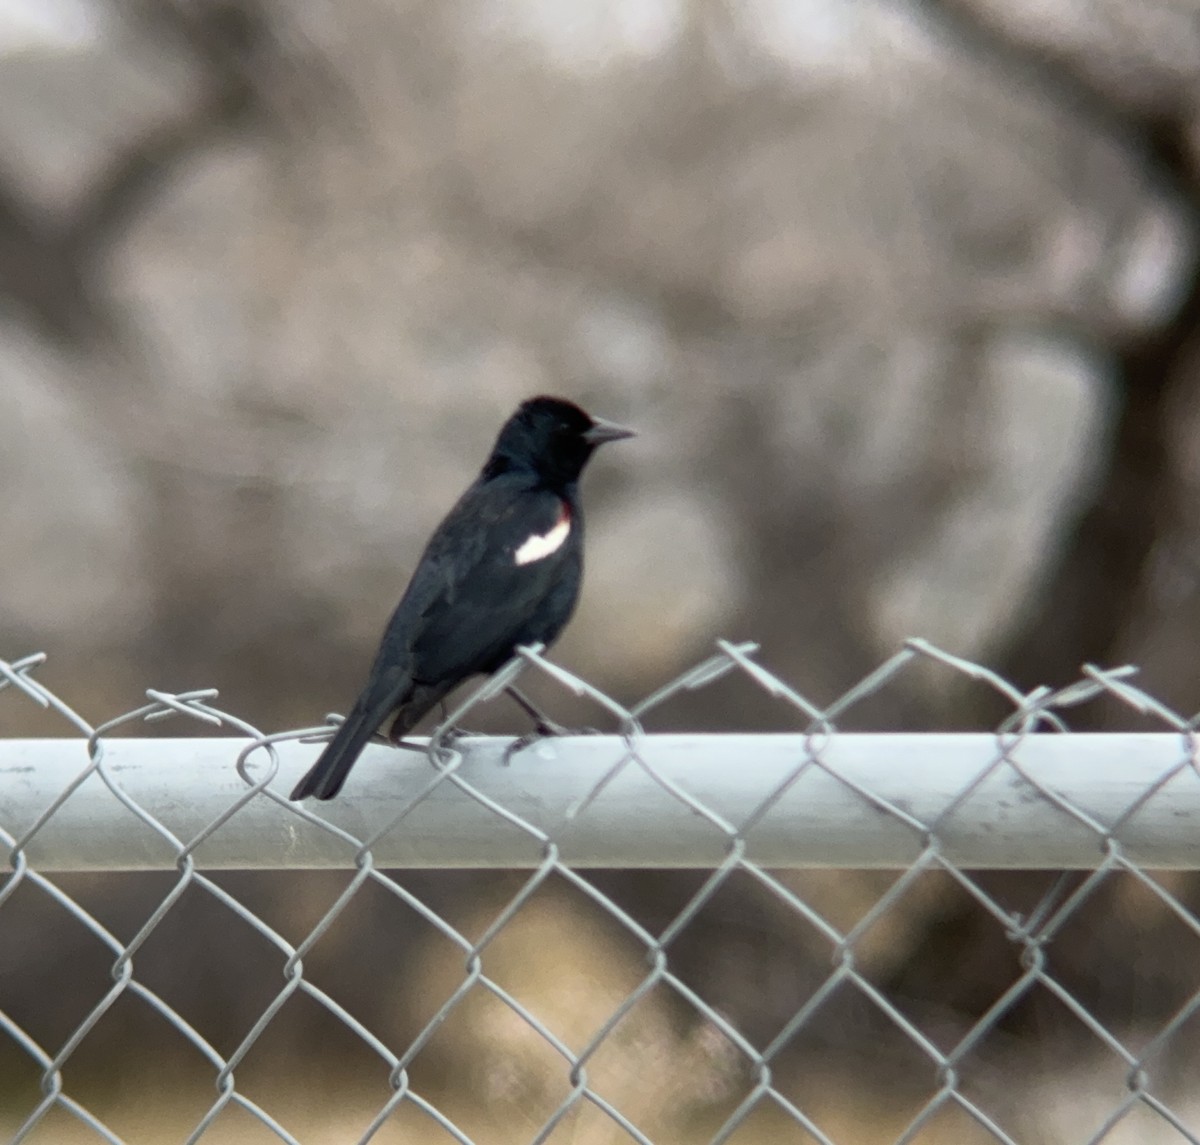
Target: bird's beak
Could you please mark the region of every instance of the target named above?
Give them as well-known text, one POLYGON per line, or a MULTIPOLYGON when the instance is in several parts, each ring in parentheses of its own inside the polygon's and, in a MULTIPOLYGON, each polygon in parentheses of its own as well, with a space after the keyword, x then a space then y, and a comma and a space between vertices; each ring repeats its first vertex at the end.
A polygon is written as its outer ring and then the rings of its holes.
POLYGON ((585 441, 594 446, 598 446, 603 443, 636 436, 636 432, 631 429, 600 418, 593 418, 593 425, 582 434, 585 441))

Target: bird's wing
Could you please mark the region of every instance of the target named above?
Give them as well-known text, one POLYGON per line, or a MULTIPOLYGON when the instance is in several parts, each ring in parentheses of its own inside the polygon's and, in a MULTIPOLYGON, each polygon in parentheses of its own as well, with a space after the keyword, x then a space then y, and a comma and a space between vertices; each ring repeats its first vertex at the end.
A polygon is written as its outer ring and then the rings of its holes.
POLYGON ((414 676, 427 682, 462 677, 491 668, 497 659, 508 655, 514 643, 524 638, 539 608, 565 575, 575 575, 581 524, 577 514, 564 522, 567 504, 551 491, 532 488, 523 479, 502 477, 475 483, 461 498, 432 537, 389 627, 385 642, 393 656, 408 651, 414 676))

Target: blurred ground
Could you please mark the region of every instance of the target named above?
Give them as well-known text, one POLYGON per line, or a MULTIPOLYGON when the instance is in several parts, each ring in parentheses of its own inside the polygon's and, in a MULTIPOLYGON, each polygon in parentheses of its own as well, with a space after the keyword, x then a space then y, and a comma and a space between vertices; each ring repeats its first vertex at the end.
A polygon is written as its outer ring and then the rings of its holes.
MULTIPOLYGON (((589 567, 583 607, 556 655, 619 697, 633 699, 700 656, 716 636, 757 639, 775 670, 821 702, 838 694, 915 633, 996 666, 1021 685, 1064 683, 1084 661, 1139 663, 1146 688, 1183 711, 1200 707, 1193 657, 1200 624, 1198 183, 1200 6, 1195 0, 743 0, 391 0, 61 1, 31 18, 0 20, 0 481, 0 655, 50 652, 47 680, 94 721, 134 706, 145 687, 219 686, 228 705, 267 729, 311 723, 345 706, 427 532, 479 464, 500 421, 520 397, 555 391, 640 428, 637 444, 600 459, 588 479, 589 567)), ((760 1033, 794 1009, 815 959, 789 942, 777 908, 749 897, 708 929, 695 981, 760 1033)), ((1001 934, 943 887, 897 924, 892 980, 916 998, 954 997, 954 1022, 994 1000, 1001 934)), ((1193 973, 1170 955, 1131 982, 1122 970, 1164 951, 1153 901, 1129 909, 1114 888, 1062 954, 1115 1022, 1161 1012, 1193 973)), ((719 1052, 655 1011, 638 1037, 682 1074, 660 1079, 697 1122, 660 1125, 661 1140, 694 1140, 730 1096, 719 1052)), ((868 711, 870 727, 972 727, 988 719, 977 699, 930 678, 868 711)), ((47 941, 30 921, 3 938, 4 993, 78 963, 74 940, 47 941)), ((782 727, 787 714, 742 694, 675 705, 667 723, 692 728, 782 727)), ((913 1098, 899 1077, 834 1107, 861 1111, 837 1140, 882 1140, 913 1098)), ((209 1023, 231 1031, 253 1002, 208 978, 177 976, 209 1023)), ((1021 1078, 1050 1142, 1087 1085, 1048 1087, 1038 1072, 1021 1078)), ((653 918, 682 893, 678 877, 612 876, 612 891, 653 918)), ((823 1094, 863 1085, 860 1043, 812 1085, 813 1058, 798 1052, 795 1084, 823 1094)), ((247 880, 241 890, 287 919, 310 893, 284 881, 247 880)), ((121 878, 96 900, 133 921, 154 891, 121 878)), ((446 909, 486 910, 486 888, 447 878, 446 909)), ((3 736, 44 731, 27 703, 0 705, 3 736)), ((570 933, 580 906, 556 901, 528 926, 570 933)), ((850 874, 819 888, 832 910, 872 889, 850 874)), ((342 939, 381 958, 391 949, 365 920, 342 939)), ((130 1140, 162 1140, 176 1131, 145 1125, 130 1140)), ((921 1139, 969 1141, 961 1124, 921 1139)), ((599 1009, 617 983, 593 983, 599 1009)))

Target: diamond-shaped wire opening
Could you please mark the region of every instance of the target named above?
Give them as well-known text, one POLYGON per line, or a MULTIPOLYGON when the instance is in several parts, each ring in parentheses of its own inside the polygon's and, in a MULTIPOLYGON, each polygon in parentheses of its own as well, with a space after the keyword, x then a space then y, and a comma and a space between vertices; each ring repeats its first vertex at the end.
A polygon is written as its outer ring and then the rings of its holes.
POLYGON ((181 1035, 178 1026, 147 1001, 134 984, 122 992, 96 1021, 63 1068, 64 1090, 101 1118, 117 1135, 129 1141, 146 1140, 144 1125, 148 1118, 167 1120, 185 1133, 200 1120, 213 1102, 215 1070, 197 1048, 181 1035))
MULTIPOLYGON (((390 1080, 396 1059, 393 1053, 382 1053, 343 1018, 341 1011, 329 1008, 321 998, 299 988, 287 995, 246 1049, 234 1072, 237 1091, 274 1113, 285 1126, 299 1128, 290 1111, 299 1093, 312 1090, 323 1094, 324 1105, 339 1108, 343 1137, 355 1141, 367 1128, 392 1095, 390 1080), (299 1046, 321 1046, 321 1053, 316 1059, 296 1053, 299 1046)), ((374 1033, 374 1014, 355 1016, 374 1033)))
POLYGON ((24 878, 0 908, 0 993, 2 1009, 53 1055, 113 985, 111 970, 117 954, 94 925, 89 925, 90 915, 57 886, 53 895, 39 876, 24 878), (32 955, 33 978, 24 977, 24 990, 10 994, 2 988, 5 981, 14 981, 24 958, 32 955), (48 996, 54 996, 57 1005, 48 1008, 40 1003, 48 996))
MULTIPOLYGON (((78 851, 78 839, 72 836, 78 832, 80 814, 105 816, 122 803, 95 768, 90 768, 87 752, 81 742, 71 750, 78 755, 81 780, 58 804, 38 828, 28 847, 31 862, 37 865, 39 854, 74 853, 78 851)), ((118 813, 125 831, 151 863, 172 864, 179 849, 157 829, 139 819, 137 815, 122 807, 118 813)))
MULTIPOLYGON (((544 844, 539 832, 508 816, 498 814, 490 805, 489 799, 474 787, 467 776, 455 773, 445 775, 427 795, 411 806, 400 820, 395 820, 377 832, 375 838, 383 838, 392 833, 410 833, 418 837, 429 835, 435 831, 442 813, 438 805, 454 800, 456 820, 461 822, 465 833, 484 832, 497 839, 497 846, 513 846, 526 864, 540 861, 544 844)), ((424 759, 414 756, 414 766, 428 766, 424 759)))
POLYGON ((1176 895, 1195 893, 1194 877, 1180 873, 1117 870, 1058 927, 1047 961, 1047 971, 1059 988, 1091 1013, 1106 1031, 1119 1038, 1137 1060, 1159 1078, 1170 1078, 1179 1060, 1188 1060, 1200 1042, 1200 1024, 1193 1019, 1200 1006, 1200 926, 1176 895))
MULTIPOLYGON (((387 1041, 401 1030, 399 1003, 390 1001, 400 993, 408 966, 419 951, 434 947, 442 958, 465 963, 464 941, 455 941, 453 927, 443 921, 435 925, 440 911, 428 906, 406 886, 403 875, 377 872, 359 884, 303 955, 303 980, 316 986, 357 1015, 387 1041)), ((297 948, 314 930, 313 917, 324 918, 349 883, 348 876, 339 873, 326 880, 322 897, 297 904, 278 924, 297 948)), ((291 878, 288 894, 309 899, 306 880, 291 878)), ((283 963, 281 959, 275 987, 282 979, 283 963)))
POLYGON ((779 1032, 779 1026, 796 1006, 804 1003, 827 976, 840 935, 815 909, 802 912, 789 909, 797 899, 777 896, 748 870, 735 867, 721 881, 705 880, 686 906, 660 933, 667 937, 664 948, 672 974, 702 996, 744 1035, 757 1052, 763 1050, 779 1032), (781 981, 778 969, 770 983, 769 1002, 763 1003, 763 976, 771 966, 788 967, 787 981, 781 981), (714 951, 720 951, 720 961, 713 957, 714 951))
POLYGON ((904 855, 906 862, 918 862, 927 843, 927 833, 922 822, 893 801, 859 786, 839 769, 836 758, 815 746, 797 759, 784 784, 767 793, 749 824, 738 824, 745 838, 747 860, 769 868, 776 857, 780 839, 788 839, 789 824, 799 821, 806 824, 805 846, 822 855, 830 867, 852 867, 862 854, 864 833, 871 832, 884 841, 877 845, 887 853, 904 855), (845 826, 851 815, 859 816, 859 826, 852 832, 845 826))
POLYGON ((154 989, 185 1019, 210 1037, 216 1050, 227 1055, 235 1049, 240 1036, 236 1030, 270 1003, 282 987, 287 956, 264 919, 253 925, 209 891, 207 884, 220 885, 222 878, 199 875, 158 919, 134 957, 137 979, 154 989), (210 1027, 214 1011, 222 1016, 219 1032, 205 1031, 206 1018, 210 1027), (204 935, 207 941, 196 942, 195 935, 204 935))
MULTIPOLYGON (((671 1019, 671 994, 661 989, 645 989, 654 976, 638 943, 589 898, 582 898, 575 885, 547 882, 495 931, 497 913, 505 917, 510 904, 484 911, 465 930, 477 939, 493 934, 480 955, 481 979, 457 1004, 413 1065, 413 1077, 438 1076, 438 1062, 452 1061, 459 1075, 474 1061, 471 1092, 490 1095, 500 1111, 515 1103, 527 1112, 536 1105, 546 1121, 568 1102, 572 1123, 606 1111, 587 1094, 570 1103, 578 1063, 610 1092, 588 1085, 591 1094, 630 1117, 630 1106, 656 1115, 662 1105, 661 1092, 673 1074, 693 1090, 698 1080, 697 1055, 713 1038, 693 1049, 671 1019), (656 1063, 653 1068, 629 1070, 629 1055, 636 1052, 656 1063)), ((436 988, 423 991, 432 1009, 458 990, 462 969, 438 957, 435 970, 446 979, 436 988)), ((707 1048, 702 1060, 714 1057, 707 1048)))
MULTIPOLYGON (((86 989, 81 1013, 77 1014, 70 1040, 55 1038, 57 1058, 64 1060, 63 1077, 69 1093, 92 1093, 90 1104, 107 1109, 120 1089, 111 1079, 114 1053, 129 1057, 133 1074, 141 1078, 138 1099, 166 1110, 178 1110, 188 1077, 199 1078, 211 1094, 211 1083, 221 1062, 213 1050, 174 1008, 140 979, 120 940, 101 929, 100 921, 87 911, 87 902, 108 899, 120 904, 122 895, 112 893, 123 880, 112 875, 92 878, 63 878, 64 886, 75 892, 68 899, 63 888, 55 888, 55 903, 69 902, 69 914, 95 936, 96 970, 94 988, 86 989), (155 1076, 160 1079, 160 1102, 153 1099, 155 1076)), ((97 914, 124 915, 125 930, 138 931, 145 905, 148 880, 138 879, 140 893, 122 907, 109 900, 97 914)), ((52 885, 31 871, 24 882, 32 889, 44 889, 52 885)), ((80 982, 78 958, 72 958, 73 971, 66 981, 80 982)), ((167 881, 172 891, 163 902, 178 904, 174 880, 167 881)), ((15 894, 7 903, 20 902, 15 894)), ((55 930, 60 943, 63 931, 55 930)), ((178 957, 169 959, 177 967, 178 957)))

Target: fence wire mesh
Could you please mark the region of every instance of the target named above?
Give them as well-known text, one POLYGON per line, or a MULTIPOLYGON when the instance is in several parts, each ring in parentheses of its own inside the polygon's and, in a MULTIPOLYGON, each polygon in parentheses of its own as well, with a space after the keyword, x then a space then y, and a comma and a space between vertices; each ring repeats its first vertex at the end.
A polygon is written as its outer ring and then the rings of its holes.
POLYGON ((132 1141, 679 1142, 1200 1142, 1200 924, 1191 827, 1200 797, 1194 724, 1135 686, 1132 668, 1086 668, 1070 686, 1024 691, 985 668, 916 640, 832 703, 816 704, 758 662, 754 645, 720 642, 715 654, 636 704, 625 705, 532 649, 462 702, 446 722, 456 728, 523 671, 589 700, 614 733, 564 739, 533 767, 504 766, 503 741, 434 735, 424 755, 377 750, 332 805, 289 804, 287 794, 327 725, 268 735, 218 705, 215 691, 147 692, 146 704, 95 727, 39 680, 40 654, 0 664, 0 704, 35 703, 62 720, 59 741, 6 740, 0 760, 0 835, 11 869, 0 885, 0 1136, 14 1142, 132 1141), (866 772, 838 750, 853 712, 910 673, 931 671, 992 691, 1005 712, 984 737, 907 736, 857 736, 866 772), (738 736, 706 771, 698 758, 712 737, 674 737, 674 758, 645 724, 668 700, 733 677, 771 695, 794 717, 794 736, 738 736), (130 728, 167 720, 235 732, 238 738, 145 740, 133 768, 130 728), (1071 732, 1074 710, 1100 702, 1128 715, 1143 753, 1129 736, 1071 732), (811 843, 795 825, 832 791, 859 811, 811 843), (384 867, 440 831, 435 857, 398 865, 475 868, 450 879, 384 867), (644 856, 662 856, 659 893, 630 891, 644 856), (188 772, 199 748, 216 754, 228 790, 188 772), (1075 870, 1019 870, 1062 843, 1075 870), (714 766, 740 798, 708 800, 714 766), (227 870, 290 871, 287 887, 227 870), (786 765, 753 771, 769 740, 786 765), (70 776, 46 798, 52 756, 70 776), (582 859, 589 818, 605 837, 582 859), (403 795, 378 793, 405 776, 403 795), (1042 766, 1050 743, 1060 770, 1042 766))

